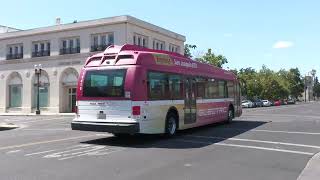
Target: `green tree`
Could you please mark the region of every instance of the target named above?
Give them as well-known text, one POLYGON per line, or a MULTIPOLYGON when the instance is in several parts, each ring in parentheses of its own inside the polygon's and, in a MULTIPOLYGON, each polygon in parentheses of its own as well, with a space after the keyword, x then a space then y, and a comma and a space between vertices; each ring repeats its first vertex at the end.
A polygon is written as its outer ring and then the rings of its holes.
POLYGON ((185 43, 184 50, 184 56, 189 57, 187 58, 192 58, 193 57, 191 53, 191 49, 195 49, 198 47, 196 45, 186 44, 185 43))
POLYGON ((288 88, 290 92, 290 95, 296 98, 300 97, 301 95, 304 91, 304 83, 299 70, 298 68, 291 68, 288 73, 288 77, 287 78, 289 83, 289 87, 288 88))
POLYGON ((241 84, 241 91, 243 95, 250 99, 251 99, 255 96, 256 96, 255 92, 254 79, 256 79, 256 72, 253 68, 249 67, 250 68, 241 68, 238 73, 237 71, 237 76, 241 84))
POLYGON ((226 64, 227 62, 228 64, 228 61, 226 57, 222 55, 215 55, 212 51, 211 49, 208 49, 207 53, 203 56, 201 58, 197 58, 198 61, 209 64, 213 65, 217 67, 222 68, 222 65, 226 64))
POLYGON ((313 92, 314 92, 314 96, 318 98, 320 97, 320 84, 318 80, 318 77, 315 77, 314 87, 313 92))

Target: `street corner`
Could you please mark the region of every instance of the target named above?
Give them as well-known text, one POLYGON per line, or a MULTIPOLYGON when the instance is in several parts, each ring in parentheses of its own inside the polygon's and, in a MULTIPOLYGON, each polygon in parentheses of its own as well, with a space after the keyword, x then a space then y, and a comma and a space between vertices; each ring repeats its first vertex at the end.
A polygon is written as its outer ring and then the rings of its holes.
POLYGON ((4 122, 0 123, 0 131, 9 130, 19 128, 19 126, 12 123, 9 123, 4 122))

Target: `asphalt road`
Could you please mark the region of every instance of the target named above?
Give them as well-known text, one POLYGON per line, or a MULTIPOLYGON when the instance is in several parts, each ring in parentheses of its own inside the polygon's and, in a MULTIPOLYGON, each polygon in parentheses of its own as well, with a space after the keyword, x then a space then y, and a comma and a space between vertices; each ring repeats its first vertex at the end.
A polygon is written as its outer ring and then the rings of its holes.
POLYGON ((243 116, 230 124, 219 124, 180 132, 176 138, 168 139, 157 136, 139 136, 128 138, 115 138, 111 134, 71 131, 70 124, 72 117, 54 116, 0 116, 0 122, 4 121, 19 124, 22 128, 6 131, 0 131, 0 179, 55 180, 53 179, 84 180, 107 180, 130 179, 143 180, 164 179, 195 180, 222 179, 231 180, 235 179, 258 180, 271 179, 292 180, 297 178, 313 155, 320 151, 320 103, 264 108, 248 109, 244 110, 243 116))

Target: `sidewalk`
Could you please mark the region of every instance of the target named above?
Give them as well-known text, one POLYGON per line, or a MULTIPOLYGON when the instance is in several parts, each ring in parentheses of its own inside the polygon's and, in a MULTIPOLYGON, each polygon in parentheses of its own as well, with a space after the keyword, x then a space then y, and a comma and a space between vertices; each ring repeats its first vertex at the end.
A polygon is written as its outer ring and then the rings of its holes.
POLYGON ((314 155, 308 163, 305 168, 300 175, 297 180, 319 180, 320 176, 320 153, 319 153, 315 155, 314 155))
POLYGON ((36 113, 0 113, 0 116, 75 116, 75 113, 42 113, 39 115, 34 114, 36 113))

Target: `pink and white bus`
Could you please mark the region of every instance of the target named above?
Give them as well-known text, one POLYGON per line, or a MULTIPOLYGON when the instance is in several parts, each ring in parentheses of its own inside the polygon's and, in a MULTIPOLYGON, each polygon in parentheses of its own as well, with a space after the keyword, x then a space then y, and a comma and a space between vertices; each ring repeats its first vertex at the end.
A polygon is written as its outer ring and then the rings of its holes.
POLYGON ((112 133, 116 135, 142 133, 145 134, 153 134, 164 133, 170 136, 174 135, 178 129, 179 130, 196 127, 223 121, 230 122, 233 118, 242 115, 239 83, 234 74, 228 71, 206 64, 197 62, 187 58, 179 54, 165 51, 153 50, 132 45, 126 45, 122 46, 109 46, 104 52, 92 56, 88 58, 80 74, 77 90, 77 115, 71 125, 73 130, 108 132, 112 133))

